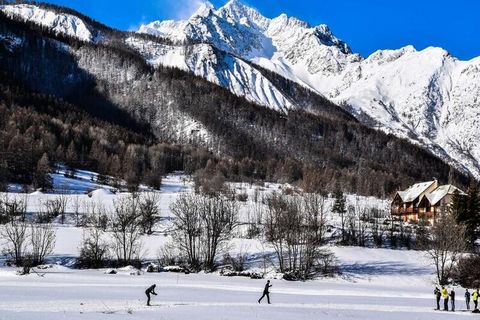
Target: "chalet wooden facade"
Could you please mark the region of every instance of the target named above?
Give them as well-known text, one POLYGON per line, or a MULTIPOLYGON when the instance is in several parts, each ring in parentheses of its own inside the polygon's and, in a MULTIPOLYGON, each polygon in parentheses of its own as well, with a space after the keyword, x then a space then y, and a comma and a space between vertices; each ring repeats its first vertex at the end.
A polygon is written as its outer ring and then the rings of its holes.
POLYGON ((452 185, 445 185, 439 186, 437 180, 433 181, 418 183, 411 186, 407 189, 396 193, 391 204, 391 215, 400 218, 405 221, 417 221, 420 219, 424 219, 432 225, 435 221, 437 216, 441 213, 447 212, 451 203, 455 192, 463 196, 467 195, 462 190, 452 185))

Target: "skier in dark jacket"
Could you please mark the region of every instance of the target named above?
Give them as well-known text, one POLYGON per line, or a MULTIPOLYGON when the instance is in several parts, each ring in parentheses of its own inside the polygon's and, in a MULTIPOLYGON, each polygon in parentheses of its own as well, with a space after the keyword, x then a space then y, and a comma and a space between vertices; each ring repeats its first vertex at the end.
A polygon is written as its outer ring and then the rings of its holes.
POLYGON ((455 312, 455 292, 453 288, 452 289, 449 295, 450 296, 451 306, 451 311, 455 312))
POLYGON ((271 285, 270 284, 270 280, 267 280, 267 282, 264 289, 263 294, 259 300, 258 299, 258 303, 261 303, 261 301, 266 295, 267 299, 269 305, 270 304, 269 289, 269 288, 273 286, 271 285))
POLYGON ((436 309, 434 310, 440 310, 441 291, 440 290, 438 287, 435 287, 434 292, 434 294, 436 298, 436 309))
POLYGON ((470 297, 471 295, 469 291, 468 290, 467 288, 464 295, 465 297, 465 301, 467 310, 470 310, 470 297))
POLYGON ((150 294, 157 295, 155 292, 156 284, 154 284, 148 288, 145 292, 145 293, 147 297, 147 306, 150 306, 150 301, 151 297, 150 294))

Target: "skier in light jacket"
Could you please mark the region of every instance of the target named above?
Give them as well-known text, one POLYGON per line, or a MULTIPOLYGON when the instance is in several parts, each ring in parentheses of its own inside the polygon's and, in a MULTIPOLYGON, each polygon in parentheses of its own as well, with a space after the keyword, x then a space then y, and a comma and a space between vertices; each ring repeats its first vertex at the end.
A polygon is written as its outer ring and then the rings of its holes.
POLYGON ((477 310, 478 308, 478 300, 479 294, 479 290, 477 287, 476 291, 474 291, 472 295, 472 299, 474 303, 474 310, 477 310))
POLYGON ((447 289, 443 286, 442 287, 442 291, 441 289, 442 296, 444 300, 444 311, 448 311, 449 294, 447 289))

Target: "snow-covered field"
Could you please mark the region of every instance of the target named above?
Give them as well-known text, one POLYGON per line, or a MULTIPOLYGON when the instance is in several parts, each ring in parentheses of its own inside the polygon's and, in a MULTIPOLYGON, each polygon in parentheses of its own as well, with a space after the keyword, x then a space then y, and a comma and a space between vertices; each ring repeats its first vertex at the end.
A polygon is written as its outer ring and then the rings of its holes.
MULTIPOLYGON (((35 273, 25 276, 18 276, 15 268, 0 266, 0 319, 209 319, 392 319, 452 319, 473 315, 468 312, 460 312, 464 307, 462 299, 458 299, 456 313, 434 311, 433 289, 434 285, 433 269, 422 252, 416 251, 329 246, 339 260, 342 276, 305 282, 290 282, 279 279, 273 271, 266 275, 272 282, 271 305, 257 303, 265 282, 242 277, 222 277, 217 273, 211 274, 137 273, 128 268, 119 269, 117 274, 107 274, 105 270, 80 270, 69 268, 70 262, 78 255, 83 231, 69 223, 62 225, 58 220, 55 224, 57 235, 55 250, 48 260, 50 264, 46 269, 37 268, 35 273), (153 307, 145 306, 145 289, 153 283, 157 284, 157 296, 153 296, 153 307)), ((169 239, 168 228, 172 216, 168 206, 183 192, 191 192, 192 184, 185 175, 177 174, 164 178, 159 196, 162 219, 154 234, 143 238, 144 248, 143 259, 156 260, 158 250, 169 239)), ((81 172, 78 179, 68 179, 59 174, 54 177, 55 187, 67 186, 70 191, 67 212, 73 213, 75 203, 95 203, 110 210, 113 202, 126 193, 112 193, 104 186, 90 182, 91 173, 81 172), (84 193, 93 190, 90 196, 84 193)), ((240 219, 246 221, 259 204, 254 199, 285 187, 277 184, 267 184, 260 186, 241 184, 232 184, 238 193, 248 193, 248 201, 241 204, 240 219)), ((270 251, 257 240, 239 238, 231 240, 230 250, 248 252, 253 257, 265 250, 270 251)), ((35 192, 29 195, 10 193, 2 196, 26 198, 29 212, 34 212, 45 200, 59 195, 35 192)), ((383 208, 387 203, 378 199, 347 196, 347 202, 353 205, 383 208)), ((251 259, 250 268, 261 268, 262 262, 251 259)), ((463 290, 456 287, 458 297, 463 297, 463 290)), ((335 225, 335 219, 330 216, 331 221, 335 225)), ((329 199, 326 206, 332 205, 329 199)))
MULTIPOLYGON (((459 310, 464 308, 463 301, 457 301, 457 313, 434 311, 433 291, 431 271, 421 253, 410 251, 398 251, 382 249, 334 248, 344 270, 341 278, 302 282, 290 282, 283 280, 272 280, 271 305, 257 303, 265 280, 222 277, 215 274, 198 274, 148 273, 132 276, 128 270, 113 274, 105 274, 103 270, 74 270, 61 266, 54 266, 50 269, 40 270, 44 277, 33 274, 26 276, 16 276, 14 270, 7 268, 0 269, 0 319, 196 319, 388 319, 455 319, 474 315, 459 310), (153 307, 145 306, 144 290, 153 283, 157 284, 157 296, 153 296, 153 307)), ((461 297, 462 291, 458 287, 457 294, 461 297)))

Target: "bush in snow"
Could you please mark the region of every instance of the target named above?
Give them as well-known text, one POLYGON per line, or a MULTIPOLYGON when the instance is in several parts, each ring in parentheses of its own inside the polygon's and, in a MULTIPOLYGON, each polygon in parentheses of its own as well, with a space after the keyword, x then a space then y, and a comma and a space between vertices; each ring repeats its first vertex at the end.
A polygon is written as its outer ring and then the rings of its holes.
POLYGON ((104 231, 98 228, 94 227, 88 230, 84 233, 82 246, 81 246, 79 258, 77 262, 77 266, 81 268, 98 268, 105 267, 108 261, 110 252, 109 245, 105 238, 104 231))
POLYGON ((47 200, 40 204, 41 209, 37 214, 37 223, 51 223, 56 217, 60 216, 61 222, 63 224, 65 220, 66 208, 68 204, 68 198, 64 195, 58 195, 55 199, 51 199, 47 200))
POLYGON ((246 269, 246 265, 248 258, 248 254, 244 252, 240 252, 233 256, 228 253, 225 253, 223 257, 223 264, 226 265, 231 266, 234 271, 240 272, 245 270, 246 269))
POLYGON ((237 197, 237 201, 242 202, 246 202, 248 199, 248 194, 246 193, 238 193, 236 199, 237 197))
POLYGON ((163 267, 170 266, 180 266, 187 265, 187 260, 184 255, 177 250, 177 245, 171 242, 165 244, 158 250, 157 255, 158 264, 163 267))
POLYGON ((480 254, 472 254, 461 258, 458 262, 453 271, 453 278, 455 282, 466 288, 476 288, 480 287, 480 254))
POLYGON ((26 215, 26 199, 9 198, 8 194, 6 192, 0 200, 0 224, 4 224, 12 221, 13 220, 18 220, 25 221, 26 215))

